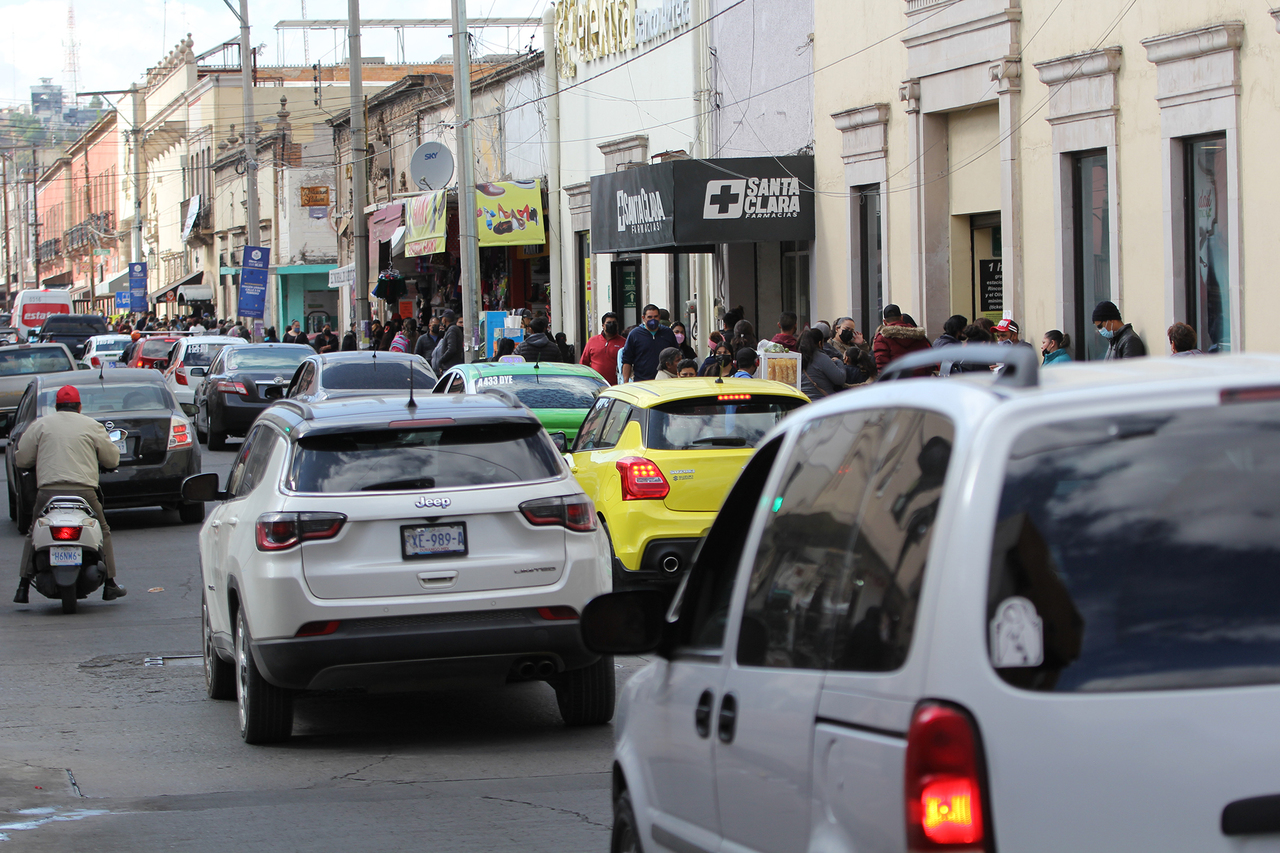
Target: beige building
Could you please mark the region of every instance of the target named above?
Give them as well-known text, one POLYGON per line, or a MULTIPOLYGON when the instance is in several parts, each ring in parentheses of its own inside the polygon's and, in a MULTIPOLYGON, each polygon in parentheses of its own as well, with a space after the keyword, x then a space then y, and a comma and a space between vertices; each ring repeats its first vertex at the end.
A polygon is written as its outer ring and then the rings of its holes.
POLYGON ((1280 34, 1265 4, 1228 0, 1217 4, 1007 0, 890 0, 856 3, 815 0, 815 142, 818 213, 814 287, 815 317, 851 314, 872 330, 883 304, 895 301, 936 337, 948 315, 1014 317, 1032 342, 1054 327, 1072 335, 1074 357, 1099 357, 1104 347, 1090 320, 1096 302, 1113 300, 1156 355, 1168 352, 1165 328, 1177 320, 1195 326, 1203 350, 1277 349, 1265 327, 1280 308, 1280 290, 1269 284, 1276 243, 1271 226, 1278 176, 1266 163, 1280 132, 1275 86, 1280 70, 1280 34))

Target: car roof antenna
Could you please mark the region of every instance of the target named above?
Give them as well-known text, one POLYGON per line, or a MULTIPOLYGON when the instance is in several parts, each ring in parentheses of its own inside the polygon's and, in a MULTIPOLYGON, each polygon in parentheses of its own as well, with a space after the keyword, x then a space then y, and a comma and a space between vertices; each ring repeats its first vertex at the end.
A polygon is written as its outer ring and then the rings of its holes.
POLYGON ((416 409, 417 406, 414 395, 414 376, 415 372, 414 367, 416 366, 412 361, 407 364, 409 372, 409 399, 407 404, 407 408, 412 409, 416 409))

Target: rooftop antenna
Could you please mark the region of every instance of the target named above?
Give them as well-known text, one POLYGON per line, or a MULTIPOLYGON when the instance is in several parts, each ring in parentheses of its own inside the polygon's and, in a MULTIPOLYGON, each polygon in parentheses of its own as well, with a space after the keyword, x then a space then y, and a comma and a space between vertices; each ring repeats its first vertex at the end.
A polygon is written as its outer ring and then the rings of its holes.
POLYGON ((416 364, 412 361, 408 362, 409 374, 409 399, 407 404, 407 408, 412 409, 416 409, 417 405, 414 396, 414 377, 416 364))

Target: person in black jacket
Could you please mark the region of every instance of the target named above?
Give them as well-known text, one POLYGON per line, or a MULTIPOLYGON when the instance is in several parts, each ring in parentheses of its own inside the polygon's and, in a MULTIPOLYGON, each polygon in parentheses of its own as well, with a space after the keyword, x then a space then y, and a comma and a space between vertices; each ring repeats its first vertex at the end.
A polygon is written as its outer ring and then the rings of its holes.
POLYGON ((446 311, 443 316, 443 348, 440 353, 438 366, 433 355, 433 367, 439 374, 464 361, 465 357, 464 346, 464 332, 459 320, 453 311, 446 311))
POLYGON ((1125 324, 1116 305, 1109 301, 1102 301, 1095 307, 1092 317, 1095 327, 1102 337, 1108 340, 1108 350, 1103 360, 1111 360, 1146 356, 1147 352, 1145 345, 1130 324, 1125 324))
POLYGON ((345 352, 358 350, 358 322, 352 322, 349 330, 343 337, 341 345, 341 351, 345 352))
POLYGON ((547 337, 548 320, 544 317, 535 317, 530 323, 529 327, 530 335, 516 347, 515 354, 521 356, 528 362, 560 362, 564 359, 562 353, 555 341, 547 337))

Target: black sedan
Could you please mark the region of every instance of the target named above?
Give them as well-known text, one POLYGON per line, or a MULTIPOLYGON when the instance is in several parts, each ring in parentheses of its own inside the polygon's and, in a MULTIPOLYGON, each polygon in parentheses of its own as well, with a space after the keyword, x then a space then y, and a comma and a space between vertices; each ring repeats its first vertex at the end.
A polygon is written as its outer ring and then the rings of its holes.
POLYGON ((368 395, 388 392, 405 393, 410 389, 411 375, 414 388, 423 393, 431 393, 437 379, 426 360, 419 356, 407 353, 389 352, 357 351, 319 354, 310 355, 296 370, 286 392, 286 397, 304 402, 316 402, 335 397, 368 395))
POLYGON ((104 509, 156 506, 177 510, 183 523, 198 523, 204 519, 203 503, 185 503, 180 496, 183 479, 201 472, 201 457, 191 426, 158 371, 124 368, 110 370, 86 370, 34 377, 19 403, 5 456, 10 516, 24 532, 29 528, 36 494, 36 479, 32 470, 17 470, 13 458, 24 433, 36 419, 54 411, 56 390, 67 384, 77 387, 82 401, 82 414, 102 422, 108 430, 124 430, 119 467, 99 475, 104 509))
POLYGON ((247 346, 225 347, 213 361, 201 383, 194 392, 196 430, 200 441, 205 442, 210 450, 225 450, 228 435, 244 436, 260 411, 284 396, 289 380, 306 357, 316 355, 312 347, 295 344, 252 344, 247 346))

